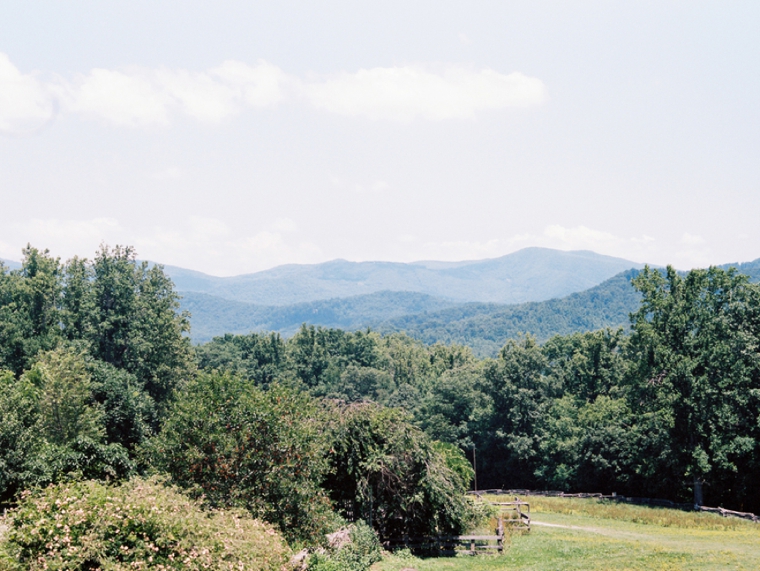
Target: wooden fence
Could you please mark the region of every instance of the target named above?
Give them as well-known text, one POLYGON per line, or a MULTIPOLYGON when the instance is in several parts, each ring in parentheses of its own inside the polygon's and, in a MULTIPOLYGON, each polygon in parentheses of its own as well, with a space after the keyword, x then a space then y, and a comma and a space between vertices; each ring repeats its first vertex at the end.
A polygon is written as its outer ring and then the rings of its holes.
POLYGON ((507 495, 538 496, 572 498, 593 498, 632 504, 671 508, 676 509, 701 511, 719 514, 723 517, 734 517, 760 523, 760 516, 752 513, 729 510, 719 507, 696 506, 691 504, 673 502, 669 500, 649 498, 620 496, 616 494, 606 495, 599 493, 580 493, 572 494, 556 491, 549 491, 515 490, 489 489, 468 492, 468 494, 475 495, 479 497, 483 495, 507 495))
POLYGON ((502 527, 496 535, 471 535, 403 538, 391 539, 384 542, 384 547, 392 549, 402 547, 407 547, 416 553, 431 556, 439 556, 454 555, 458 553, 465 552, 475 555, 484 552, 500 554, 504 552, 504 530, 502 527))
POLYGON ((495 535, 472 535, 394 538, 384 542, 385 547, 391 549, 402 547, 406 547, 417 553, 433 556, 453 555, 457 553, 465 552, 474 555, 481 553, 489 553, 502 554, 504 550, 504 541, 506 532, 521 531, 530 531, 530 504, 521 500, 515 496, 514 501, 502 502, 486 502, 499 508, 495 535))

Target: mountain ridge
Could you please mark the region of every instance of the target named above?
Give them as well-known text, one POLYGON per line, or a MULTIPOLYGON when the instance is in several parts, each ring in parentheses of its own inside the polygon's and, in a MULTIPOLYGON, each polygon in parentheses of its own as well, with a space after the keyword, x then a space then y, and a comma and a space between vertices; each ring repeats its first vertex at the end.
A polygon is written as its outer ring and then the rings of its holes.
POLYGON ((498 258, 452 262, 423 261, 410 263, 388 262, 353 262, 338 260, 308 265, 290 264, 251 274, 221 278, 173 266, 164 266, 165 272, 174 280, 177 291, 203 293, 225 299, 269 306, 286 305, 390 291, 422 293, 455 302, 475 302, 514 303, 545 300, 588 289, 624 270, 644 266, 631 261, 586 251, 563 251, 544 248, 527 248, 498 258))

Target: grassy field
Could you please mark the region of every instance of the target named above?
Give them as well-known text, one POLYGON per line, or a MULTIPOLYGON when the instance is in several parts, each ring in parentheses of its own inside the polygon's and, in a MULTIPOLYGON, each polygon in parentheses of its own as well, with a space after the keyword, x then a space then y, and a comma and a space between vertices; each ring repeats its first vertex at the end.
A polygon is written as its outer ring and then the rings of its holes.
POLYGON ((425 559, 390 556, 374 566, 372 571, 397 571, 413 569, 417 571, 447 570, 454 571, 543 570, 752 570, 760 569, 760 524, 703 513, 644 507, 582 499, 527 497, 522 499, 530 502, 534 526, 528 534, 513 534, 503 556, 483 555, 425 559))

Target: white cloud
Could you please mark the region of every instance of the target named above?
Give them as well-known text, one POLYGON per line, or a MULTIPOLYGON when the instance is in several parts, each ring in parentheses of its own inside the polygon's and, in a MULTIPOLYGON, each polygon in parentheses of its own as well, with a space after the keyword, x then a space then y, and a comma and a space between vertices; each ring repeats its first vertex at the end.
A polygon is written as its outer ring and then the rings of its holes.
POLYGON ((15 134, 23 133, 37 128, 49 121, 54 115, 54 100, 43 84, 30 74, 22 74, 11 62, 6 54, 0 53, 0 132, 15 134))
POLYGON ((246 106, 261 107, 277 103, 282 97, 281 85, 287 76, 276 67, 263 62, 253 67, 241 62, 228 61, 206 73, 183 70, 132 68, 122 71, 95 69, 70 84, 64 82, 57 87, 58 93, 65 102, 67 111, 98 117, 117 125, 136 127, 167 124, 172 111, 182 113, 203 122, 215 123, 241 112, 246 106))
POLYGON ((171 229, 155 228, 149 232, 144 232, 134 241, 141 257, 219 275, 236 275, 265 269, 285 263, 310 263, 322 261, 322 252, 318 247, 308 242, 299 242, 292 239, 297 229, 295 222, 284 218, 277 219, 268 227, 251 234, 236 233, 219 220, 194 216, 187 219, 184 223, 171 229))
POLYGON ((241 91, 242 96, 246 103, 254 107, 264 107, 275 104, 283 98, 285 87, 290 83, 297 82, 277 67, 262 60, 259 61, 257 66, 253 67, 238 61, 228 60, 218 67, 210 71, 210 73, 230 85, 238 87, 241 91))
POLYGON ((544 228, 543 236, 536 239, 536 245, 567 250, 591 250, 598 253, 625 258, 636 262, 652 261, 652 255, 656 252, 655 245, 655 238, 647 235, 628 237, 618 236, 608 232, 593 229, 582 225, 569 228, 558 225, 551 225, 544 228))
POLYGON ((439 74, 417 67, 401 67, 362 69, 355 73, 342 73, 324 81, 317 81, 303 86, 306 96, 316 108, 347 116, 362 116, 372 119, 384 119, 406 122, 419 117, 432 120, 473 118, 477 112, 513 107, 523 107, 542 103, 546 98, 546 88, 539 79, 529 77, 517 72, 505 75, 489 69, 475 71, 459 67, 451 67, 439 74))
POLYGON ((409 254, 417 259, 456 261, 498 257, 529 246, 542 247, 564 250, 590 250, 603 254, 625 258, 638 262, 652 261, 655 239, 646 235, 626 238, 584 226, 566 227, 559 225, 549 225, 540 234, 524 233, 511 236, 479 240, 457 240, 425 243, 419 248, 413 248, 409 254))
POLYGON ((102 242, 113 244, 127 244, 125 230, 115 218, 102 217, 85 220, 60 219, 54 218, 45 219, 35 218, 22 222, 5 224, 2 228, 2 237, 0 237, 0 256, 12 259, 20 259, 21 249, 28 243, 35 247, 43 249, 48 248, 56 256, 67 259, 76 255, 85 257, 93 254, 102 242))
POLYGON ((435 242, 426 242, 420 250, 415 250, 412 256, 416 258, 423 258, 427 260, 459 261, 498 257, 526 246, 535 240, 535 236, 527 233, 505 238, 495 238, 481 241, 473 240, 462 240, 435 242))
POLYGON ((52 254, 65 260, 77 255, 81 257, 92 257, 102 242, 109 245, 126 244, 134 246, 140 258, 202 271, 218 275, 233 275, 261 270, 285 263, 311 263, 323 261, 323 253, 318 247, 307 241, 299 240, 296 222, 287 218, 278 218, 265 227, 250 232, 235 230, 219 219, 201 216, 190 216, 169 227, 144 227, 134 224, 123 224, 114 218, 74 219, 34 219, 15 224, 8 224, 0 228, 0 257, 13 260, 20 260, 22 247, 29 243, 38 248, 49 248, 52 254))
POLYGON ((222 221, 217 219, 198 216, 190 216, 187 222, 189 227, 198 238, 203 239, 208 239, 214 237, 226 236, 230 234, 230 228, 222 221))
POLYGON ((157 90, 153 82, 139 71, 128 73, 103 69, 93 69, 88 75, 78 78, 74 84, 62 84, 59 91, 67 111, 83 114, 87 116, 100 118, 119 126, 140 127, 168 123, 168 106, 170 100, 166 93, 157 90))
POLYGON ((611 233, 591 229, 585 226, 579 226, 572 228, 568 228, 558 225, 552 225, 545 228, 544 235, 548 238, 569 246, 573 248, 592 248, 619 242, 621 240, 611 233))
POLYGON ((206 122, 218 122, 240 111, 242 102, 240 90, 216 80, 207 74, 203 73, 193 73, 186 70, 171 71, 167 70, 159 70, 154 75, 157 86, 166 96, 186 114, 198 120, 206 122))
POLYGON ((361 69, 355 73, 343 72, 331 77, 301 80, 262 60, 253 66, 232 59, 204 72, 176 69, 131 67, 117 70, 97 68, 70 80, 62 78, 46 83, 20 72, 5 55, 0 53, 0 130, 12 132, 43 124, 53 116, 57 100, 61 102, 63 111, 99 119, 118 126, 143 127, 167 125, 174 114, 184 114, 202 122, 215 123, 240 113, 247 108, 261 108, 274 105, 289 95, 319 109, 342 115, 406 122, 416 118, 435 120, 473 118, 478 112, 539 104, 546 99, 546 88, 540 80, 517 72, 504 75, 491 69, 475 70, 459 67, 449 67, 438 73, 414 66, 361 69))
POLYGON ((277 218, 272 225, 272 229, 281 232, 288 232, 288 233, 297 231, 298 227, 296 223, 292 219, 288 218, 277 218))

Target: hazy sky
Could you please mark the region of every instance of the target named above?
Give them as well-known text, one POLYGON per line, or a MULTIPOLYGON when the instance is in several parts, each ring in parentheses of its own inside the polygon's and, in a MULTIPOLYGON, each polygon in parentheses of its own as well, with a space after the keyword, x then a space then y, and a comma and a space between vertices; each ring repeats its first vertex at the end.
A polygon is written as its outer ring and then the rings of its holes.
POLYGON ((2 0, 0 16, 0 257, 17 259, 27 241, 61 256, 92 255, 100 242, 135 245, 140 257, 220 275, 246 273, 285 263, 319 262, 335 258, 400 261, 496 257, 530 245, 582 249, 681 268, 760 258, 760 2, 637 1, 633 2, 445 2, 398 2, 66 1, 2 0))

